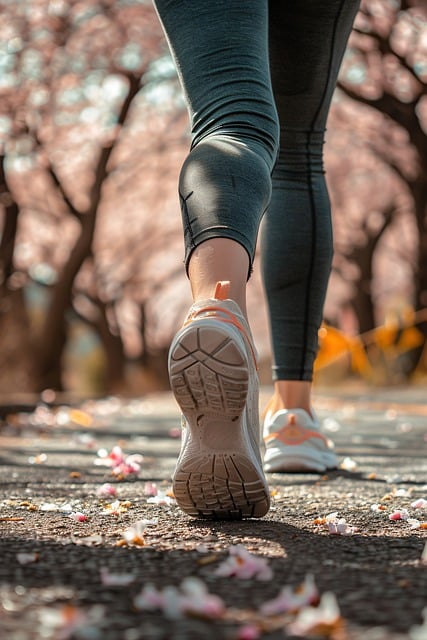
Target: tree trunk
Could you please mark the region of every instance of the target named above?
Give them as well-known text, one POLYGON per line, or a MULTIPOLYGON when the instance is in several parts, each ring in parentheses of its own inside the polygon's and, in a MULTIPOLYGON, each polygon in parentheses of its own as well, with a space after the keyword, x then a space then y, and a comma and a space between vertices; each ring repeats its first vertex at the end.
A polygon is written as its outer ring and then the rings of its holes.
POLYGON ((7 292, 7 281, 13 271, 13 259, 18 220, 19 210, 18 206, 11 195, 7 183, 4 168, 5 157, 1 155, 0 162, 0 202, 4 207, 4 222, 0 245, 0 297, 3 297, 7 292))
POLYGON ((41 391, 46 388, 51 388, 62 391, 62 357, 67 338, 66 321, 66 312, 71 307, 72 289, 74 280, 84 261, 91 255, 91 251, 96 219, 96 207, 81 218, 81 230, 78 238, 58 280, 53 287, 51 297, 44 324, 38 342, 37 354, 35 366, 35 372, 38 390, 41 391))
MULTIPOLYGON (((51 301, 47 312, 44 326, 39 340, 38 359, 36 366, 39 389, 49 388, 62 389, 62 360, 63 352, 66 342, 66 312, 72 305, 72 291, 74 280, 84 262, 92 254, 92 246, 102 187, 108 175, 107 166, 118 137, 111 144, 102 148, 95 171, 95 179, 90 194, 90 205, 84 213, 76 210, 64 191, 55 173, 51 169, 51 174, 72 214, 78 219, 81 225, 81 232, 60 277, 53 288, 51 301)), ((128 77, 128 92, 118 115, 118 127, 123 125, 130 109, 133 99, 138 92, 141 79, 131 74, 128 77)))
POLYGON ((104 349, 106 359, 105 380, 105 387, 107 392, 112 393, 116 393, 123 390, 125 383, 125 357, 123 343, 119 331, 113 332, 110 327, 107 316, 106 307, 101 301, 97 301, 97 306, 99 310, 99 315, 97 321, 94 325, 97 330, 104 349))

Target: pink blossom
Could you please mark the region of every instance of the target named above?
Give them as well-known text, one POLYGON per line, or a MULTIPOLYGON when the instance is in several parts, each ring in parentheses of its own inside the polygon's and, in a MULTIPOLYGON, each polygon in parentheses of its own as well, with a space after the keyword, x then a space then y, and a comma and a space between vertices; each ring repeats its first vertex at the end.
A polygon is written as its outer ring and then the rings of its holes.
POLYGON ((316 607, 309 606, 301 609, 293 622, 287 626, 287 630, 291 635, 302 636, 304 637, 309 636, 316 635, 316 630, 320 628, 323 632, 323 637, 326 636, 325 630, 329 628, 331 631, 339 625, 341 620, 339 606, 333 593, 325 593, 322 596, 318 606, 316 607))
POLYGON ((176 500, 171 494, 170 490, 167 491, 157 490, 157 493, 153 496, 148 498, 147 503, 152 504, 168 506, 176 505, 176 500))
POLYGON ((85 514, 81 512, 73 512, 69 514, 69 517, 76 521, 81 522, 85 522, 89 520, 88 516, 85 514))
POLYGON ((134 600, 135 607, 140 610, 160 610, 167 618, 174 619, 187 615, 195 615, 211 619, 221 617, 225 610, 225 606, 222 600, 218 596, 209 593, 206 586, 200 579, 194 577, 190 577, 183 580, 179 587, 171 586, 167 586, 160 590, 151 584, 145 585, 140 594, 134 600))
POLYGON ((98 452, 99 459, 95 459, 95 464, 112 468, 113 474, 117 476, 125 476, 139 473, 143 459, 142 455, 138 454, 125 455, 120 447, 117 445, 113 447, 110 453, 105 449, 100 449, 98 452))
POLYGON ((255 578, 259 580, 271 580, 273 576, 272 568, 268 565, 268 559, 251 554, 243 545, 236 545, 229 548, 229 557, 221 563, 215 572, 215 576, 225 577, 234 576, 243 579, 250 579, 255 578))
POLYGON ((123 539, 128 543, 144 546, 144 541, 143 534, 146 528, 151 525, 156 525, 158 521, 157 519, 153 519, 149 520, 144 519, 136 522, 130 527, 124 531, 123 535, 123 539))
POLYGON ((97 491, 97 495, 100 497, 111 497, 111 496, 115 497, 117 494, 117 490, 113 485, 108 483, 105 483, 99 487, 97 491))
POLYGON ((164 600, 163 592, 150 583, 143 586, 143 588, 139 595, 135 597, 134 602, 134 606, 139 610, 144 610, 153 611, 158 609, 160 610, 163 608, 164 600))
POLYGON ((144 495, 147 496, 156 496, 158 492, 156 483, 151 482, 147 481, 144 486, 144 495))
POLYGON ((308 574, 301 585, 294 589, 289 586, 283 587, 276 598, 266 602, 260 608, 261 613, 268 616, 281 614, 291 611, 298 611, 303 607, 317 602, 319 598, 319 593, 312 575, 308 574))
POLYGON ((402 520, 407 520, 409 517, 409 512, 405 509, 398 509, 389 515, 389 519, 393 521, 402 520))
POLYGON ((411 507, 417 509, 422 509, 427 508, 427 500, 422 498, 420 498, 415 501, 411 503, 411 507))
POLYGON ((197 615, 208 618, 218 618, 225 612, 225 605, 219 596, 210 593, 204 583, 199 579, 195 577, 187 577, 181 584, 181 589, 183 596, 183 608, 186 613, 197 615))
POLYGON ((351 526, 348 524, 344 518, 338 518, 337 511, 326 516, 326 525, 330 534, 335 535, 351 535, 358 531, 357 527, 351 526))
POLYGON ((247 624, 239 628, 237 633, 236 640, 258 640, 261 636, 261 630, 257 625, 253 624, 247 624))

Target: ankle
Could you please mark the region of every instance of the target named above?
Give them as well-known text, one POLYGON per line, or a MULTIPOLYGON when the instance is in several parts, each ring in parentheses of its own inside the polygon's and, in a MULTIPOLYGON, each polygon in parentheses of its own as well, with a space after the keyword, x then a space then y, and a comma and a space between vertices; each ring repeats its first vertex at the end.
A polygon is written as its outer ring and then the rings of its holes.
POLYGON ((228 297, 237 303, 242 312, 246 317, 246 285, 249 262, 248 254, 241 244, 227 238, 215 238, 204 242, 195 249, 190 258, 188 270, 194 303, 214 297, 216 286, 219 281, 226 281, 230 282, 228 297))
POLYGON ((280 410, 304 409, 312 418, 312 406, 311 399, 312 383, 308 381, 291 381, 279 380, 274 383, 274 390, 273 395, 268 404, 267 409, 274 413, 280 410))

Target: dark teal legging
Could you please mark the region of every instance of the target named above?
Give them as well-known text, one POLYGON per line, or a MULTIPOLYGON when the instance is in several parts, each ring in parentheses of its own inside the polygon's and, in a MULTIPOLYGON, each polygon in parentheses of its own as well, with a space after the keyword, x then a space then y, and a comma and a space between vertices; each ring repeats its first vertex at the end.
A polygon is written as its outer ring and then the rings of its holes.
POLYGON ((330 207, 323 169, 323 142, 327 116, 338 72, 360 0, 154 0, 175 60, 190 114, 192 137, 191 150, 182 168, 179 183, 187 265, 193 249, 207 239, 225 237, 238 241, 247 250, 252 268, 259 227, 264 214, 261 244, 262 271, 269 311, 274 360, 273 377, 280 380, 311 380, 333 251, 330 207))

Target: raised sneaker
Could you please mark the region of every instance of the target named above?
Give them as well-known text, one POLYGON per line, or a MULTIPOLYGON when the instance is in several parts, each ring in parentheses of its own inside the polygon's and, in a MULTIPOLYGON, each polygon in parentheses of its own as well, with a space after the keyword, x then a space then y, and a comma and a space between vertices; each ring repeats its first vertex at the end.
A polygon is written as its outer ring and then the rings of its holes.
POLYGON ((239 519, 249 517, 260 517, 266 514, 270 506, 269 489, 263 472, 260 451, 257 358, 249 327, 238 305, 228 297, 230 282, 219 282, 216 287, 214 298, 193 304, 182 328, 176 335, 170 347, 168 364, 171 388, 183 414, 183 429, 181 450, 173 477, 173 491, 179 507, 190 516, 214 519, 239 519))
POLYGON ((266 472, 305 472, 309 471, 320 472, 337 467, 337 460, 332 441, 321 433, 319 422, 302 409, 291 409, 274 412, 268 411, 265 417, 263 430, 265 447, 264 462, 264 468, 266 472))

